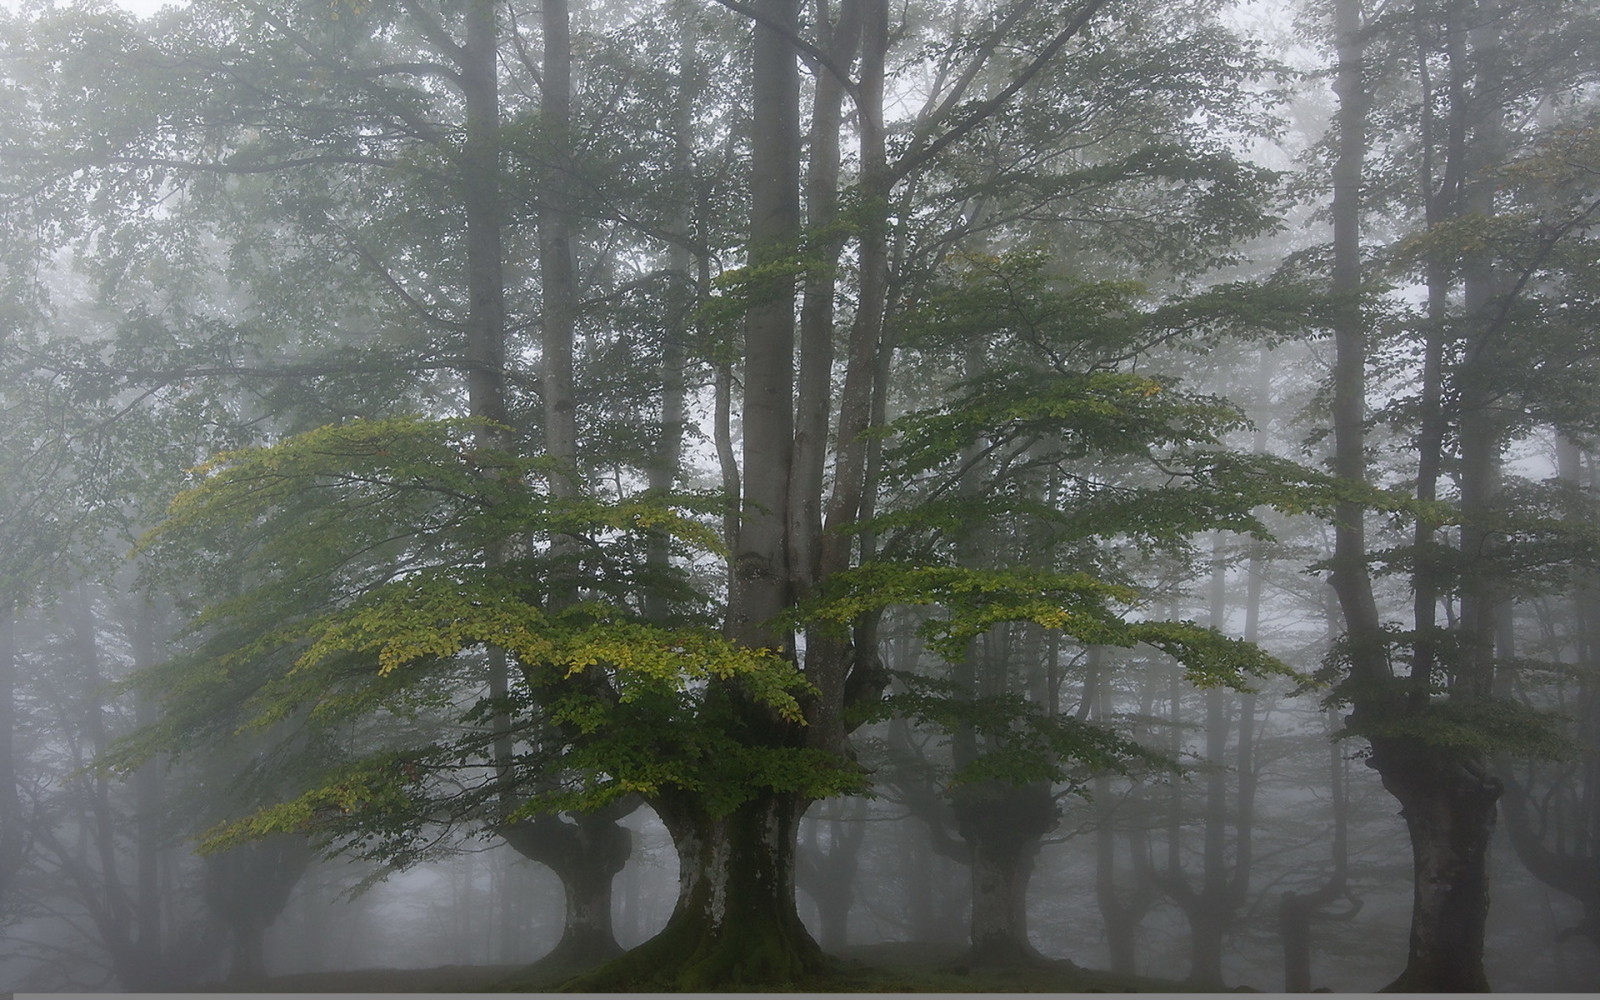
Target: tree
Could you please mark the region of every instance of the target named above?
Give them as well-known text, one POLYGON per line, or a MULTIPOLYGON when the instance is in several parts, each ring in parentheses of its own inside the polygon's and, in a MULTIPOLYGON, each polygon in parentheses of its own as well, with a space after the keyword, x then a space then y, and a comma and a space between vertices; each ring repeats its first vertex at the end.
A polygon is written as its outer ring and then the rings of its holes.
POLYGON ((1510 370, 1544 369, 1548 332, 1532 294, 1554 251, 1586 225, 1588 202, 1534 244, 1497 188, 1519 138, 1508 128, 1511 111, 1537 103, 1546 92, 1509 72, 1513 52, 1543 50, 1582 22, 1542 19, 1529 4, 1424 4, 1364 20, 1359 4, 1335 5, 1340 104, 1334 198, 1335 470, 1348 481, 1365 481, 1366 342, 1373 313, 1362 310, 1375 286, 1359 247, 1363 211, 1378 186, 1362 165, 1373 90, 1362 68, 1378 37, 1403 38, 1408 48, 1388 57, 1416 74, 1414 98, 1395 117, 1416 115, 1420 142, 1399 152, 1420 175, 1425 231, 1399 243, 1400 264, 1420 271, 1429 291, 1425 319, 1420 319, 1420 391, 1390 412, 1415 428, 1418 460, 1412 479, 1418 501, 1412 545, 1390 555, 1410 575, 1412 629, 1386 630, 1373 599, 1361 505, 1344 504, 1336 516, 1337 540, 1331 578, 1347 625, 1344 653, 1350 731, 1365 738, 1385 787, 1400 800, 1413 846, 1415 892, 1408 964, 1393 989, 1483 990, 1483 928, 1488 905, 1486 855, 1501 785, 1489 772, 1488 756, 1498 750, 1551 753, 1543 725, 1495 696, 1495 623, 1517 577, 1525 587, 1528 551, 1507 522, 1535 534, 1565 534, 1566 528, 1511 503, 1500 461, 1512 440, 1530 424, 1553 417, 1548 401, 1567 398, 1555 379, 1538 387, 1505 378, 1510 370), (1454 472, 1456 510, 1446 515, 1437 505, 1447 467, 1454 472), (1484 235, 1502 227, 1524 233, 1503 242, 1484 235), (1447 523, 1457 526, 1453 547, 1437 537, 1447 523), (1409 660, 1409 674, 1397 677, 1394 663, 1409 660), (1441 601, 1451 613, 1446 627, 1438 622, 1441 601))
MULTIPOLYGON (((665 933, 594 982, 793 982, 821 961, 794 910, 794 832, 808 801, 862 787, 846 737, 887 680, 877 656, 876 619, 891 603, 938 606, 926 636, 947 660, 995 626, 1059 630, 1093 645, 1153 642, 1218 681, 1273 666, 1254 651, 1192 624, 1128 620, 1134 592, 1073 567, 1008 573, 916 549, 965 450, 996 442, 1012 467, 1041 439, 1060 452, 1183 452, 1231 421, 1224 407, 1130 372, 1018 366, 1026 378, 1008 387, 1001 371, 894 427, 902 442, 885 452, 893 309, 903 309, 959 241, 924 188, 961 184, 968 165, 1048 122, 1066 79, 1053 73, 1068 54, 1114 64, 1099 0, 1078 5, 1065 20, 1028 2, 1006 6, 937 55, 945 69, 893 159, 883 114, 890 36, 885 3, 842 4, 804 34, 794 0, 750 4, 752 131, 727 130, 730 145, 751 144, 748 238, 702 321, 738 345, 743 461, 731 460, 732 364, 717 385, 727 502, 669 492, 671 462, 649 462, 650 490, 593 481, 582 439, 568 265, 581 254, 580 211, 618 215, 643 197, 577 205, 576 136, 566 108, 562 5, 543 7, 541 97, 509 115, 498 64, 532 67, 511 7, 481 2, 448 11, 413 2, 342 8, 203 5, 180 33, 139 53, 194 70, 167 80, 129 73, 187 112, 175 121, 134 100, 120 105, 141 128, 111 137, 101 121, 61 170, 80 193, 110 179, 205 197, 213 230, 243 259, 298 245, 254 277, 255 304, 307 345, 320 329, 365 333, 350 370, 397 372, 370 418, 321 425, 339 401, 298 399, 299 434, 215 457, 151 537, 147 551, 206 587, 192 647, 148 679, 168 700, 164 722, 126 745, 116 763, 130 769, 160 749, 188 750, 242 727, 289 721, 308 733, 349 726, 344 757, 287 761, 294 794, 219 832, 215 844, 290 831, 405 863, 427 855, 439 827, 484 824, 518 837, 537 811, 596 811, 640 794, 664 817, 681 851, 684 893, 665 933), (834 83, 854 101, 859 176, 833 176, 832 152, 816 156, 802 230, 799 60, 823 76, 814 128, 829 128, 834 83), (904 552, 885 557, 879 478, 891 461, 901 481, 929 494, 904 552), (538 292, 539 406, 521 375, 509 311, 538 292), (541 274, 507 296, 515 221, 534 224, 541 274), (726 506, 727 595, 684 572, 722 553, 703 519, 726 506), (358 296, 333 281, 282 294, 332 256, 361 264, 358 296), (826 273, 854 266, 854 316, 842 324, 826 273), (524 202, 510 160, 552 197, 524 202), (446 419, 380 416, 412 403, 446 419), (897 246, 897 218, 920 220, 897 246), (380 329, 354 327, 370 306, 380 329)), ((986 171, 967 203, 1025 179, 1039 187, 1034 203, 982 216, 993 231, 1113 178, 1160 192, 1175 179, 1198 180, 1209 248, 1260 221, 1248 208, 1262 178, 1223 155, 1187 162, 1170 148, 1131 149, 1055 178, 1046 171, 986 171)), ((1184 454, 1193 488, 1151 492, 1163 515, 1129 528, 1089 501, 1079 513, 1084 540, 1124 531, 1160 535, 1221 523, 1252 527, 1244 483, 1262 471, 1213 456, 1184 454)), ((628 231, 640 257, 661 253, 649 229, 683 243, 682 204, 628 231)), ((1089 283, 1069 288, 1087 311, 1133 310, 1132 292, 1089 283)), ((1023 710, 1020 735, 1054 739, 1064 727, 1023 710)), ((1194 328, 1178 315, 1155 321, 1170 338, 1194 328)), ((1157 64, 1181 45, 1176 33, 1161 36, 1157 64)), ((704 279, 713 248, 694 248, 704 279)), ((671 425, 676 403, 650 406, 671 425)))

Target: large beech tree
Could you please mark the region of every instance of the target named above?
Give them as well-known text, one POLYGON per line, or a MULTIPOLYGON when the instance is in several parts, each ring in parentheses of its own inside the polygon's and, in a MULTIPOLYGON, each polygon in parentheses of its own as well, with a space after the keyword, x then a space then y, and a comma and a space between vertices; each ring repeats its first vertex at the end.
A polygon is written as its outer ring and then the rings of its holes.
POLYGON ((1591 127, 1543 129, 1527 110, 1571 92, 1594 66, 1555 58, 1588 29, 1584 16, 1550 19, 1542 4, 1454 0, 1366 12, 1357 0, 1341 0, 1332 7, 1339 101, 1333 174, 1334 468, 1350 482, 1379 478, 1367 459, 1369 376, 1378 350, 1413 374, 1415 389, 1383 414, 1414 436, 1416 465, 1401 471, 1418 500, 1410 543, 1377 556, 1368 540, 1362 505, 1345 502, 1336 513, 1331 579, 1346 625, 1343 653, 1349 731, 1364 738, 1385 788, 1400 801, 1414 853, 1414 898, 1407 964, 1392 990, 1485 991, 1484 931, 1489 902, 1487 855, 1502 785, 1489 766, 1494 753, 1549 754, 1548 726, 1502 698, 1496 636, 1502 611, 1515 596, 1535 594, 1551 562, 1592 559, 1592 549, 1574 523, 1539 515, 1538 488, 1514 485, 1502 467, 1509 446, 1541 424, 1588 430, 1595 414, 1571 395, 1571 378, 1593 364, 1592 345, 1549 311, 1548 293, 1581 292, 1570 305, 1589 307, 1570 269, 1597 207, 1591 187, 1555 148, 1584 143, 1591 127), (1405 349, 1374 340, 1380 277, 1362 253, 1364 218, 1379 201, 1415 213, 1417 230, 1389 249, 1390 271, 1421 279, 1428 293, 1405 349), (1410 627, 1386 627, 1373 593, 1370 565, 1383 560, 1406 572, 1412 601, 1410 627), (1378 77, 1405 80, 1403 102, 1380 105, 1374 97, 1378 77), (1377 124, 1403 124, 1407 137, 1377 133, 1377 124), (1542 65, 1539 75, 1516 72, 1523 58, 1542 65), (1376 134, 1384 157, 1367 152, 1376 134))
MULTIPOLYGON (((62 156, 35 164, 52 191, 131 190, 140 208, 173 191, 241 265, 259 324, 206 317, 227 335, 268 331, 322 362, 266 374, 327 383, 321 398, 297 400, 281 441, 215 456, 145 542, 159 582, 186 579, 205 597, 189 648, 146 678, 167 713, 111 760, 124 768, 251 727, 343 732, 348 756, 285 755, 295 793, 213 833, 212 847, 285 832, 407 863, 424 857, 441 826, 495 829, 530 856, 547 856, 542 830, 582 838, 638 795, 664 819, 680 856, 680 899, 663 933, 588 979, 589 986, 794 984, 823 962, 795 912, 795 829, 809 801, 864 787, 848 738, 885 686, 875 627, 888 606, 926 606, 928 644, 954 664, 981 634, 1012 622, 1098 645, 1153 644, 1206 682, 1238 684, 1273 662, 1209 628, 1139 618, 1137 589, 1100 578, 1098 564, 1013 568, 968 565, 943 545, 888 548, 878 512, 887 467, 921 504, 906 535, 942 536, 947 485, 969 479, 966 453, 1014 465, 1045 439, 1064 456, 1156 453, 1186 485, 1152 493, 1175 523, 1126 525, 1079 495, 1080 536, 1258 526, 1250 516, 1264 467, 1209 451, 1235 418, 1227 407, 1117 366, 1013 365, 898 423, 888 419, 896 318, 975 225, 1002 241, 1069 214, 1072 195, 1126 180, 1162 208, 1123 230, 1132 244, 1206 225, 1206 258, 1250 208, 1261 179, 1213 146, 1208 157, 1124 134, 1101 155, 1079 154, 1071 129, 1114 112, 1120 99, 1105 90, 1065 118, 1063 65, 1082 60, 1081 80, 1103 80, 1147 30, 1113 33, 1120 4, 1083 0, 1065 10, 1020 0, 964 25, 901 78, 925 99, 892 145, 885 113, 892 39, 938 32, 913 8, 895 32, 886 0, 818 4, 805 19, 798 0, 731 2, 719 23, 748 37, 748 115, 703 145, 707 118, 681 101, 651 103, 618 83, 607 106, 663 124, 672 149, 653 159, 587 145, 580 88, 630 78, 568 62, 574 10, 543 3, 535 31, 519 3, 276 5, 216 1, 169 14, 174 31, 143 40, 99 82, 127 116, 115 124, 67 100, 62 119, 87 126, 62 156), (709 355, 724 496, 673 492, 675 462, 617 460, 585 432, 584 390, 653 381, 650 413, 664 429, 684 419, 672 338, 709 355), (661 308, 685 328, 663 331, 658 364, 582 384, 588 303, 615 301, 656 277, 615 278, 637 260, 658 260, 673 287, 696 286, 701 309, 661 308), (651 205, 653 193, 706 188, 749 210, 745 233, 731 241, 712 218, 727 205, 651 205), (974 172, 1014 142, 1048 144, 1050 158, 974 172), (728 148, 742 183, 691 175, 728 148), (341 399, 337 388, 376 371, 388 376, 370 398, 341 399), (690 571, 725 559, 727 589, 690 571), (349 283, 321 280, 329 258, 354 268, 349 283), (813 135, 801 134, 807 86, 813 135)), ((1228 102, 1200 82, 1236 65, 1201 4, 1144 4, 1155 67, 1177 65, 1167 101, 1189 125, 1228 102)), ((569 880, 569 929, 603 930, 596 906, 622 851, 599 844, 569 880)), ((1145 317, 1132 289, 1087 286, 1083 307, 1182 336, 1199 326, 1193 307, 1145 317)), ((1023 776, 1023 785, 1061 778, 1072 747, 1063 752, 1023 776)), ((137 373, 167 380, 195 373, 192 363, 137 373)), ((696 54, 689 33, 681 51, 680 87, 696 54)), ((246 375, 232 356, 206 377, 246 375)), ((1061 732, 1023 712, 1026 732, 1061 732)))

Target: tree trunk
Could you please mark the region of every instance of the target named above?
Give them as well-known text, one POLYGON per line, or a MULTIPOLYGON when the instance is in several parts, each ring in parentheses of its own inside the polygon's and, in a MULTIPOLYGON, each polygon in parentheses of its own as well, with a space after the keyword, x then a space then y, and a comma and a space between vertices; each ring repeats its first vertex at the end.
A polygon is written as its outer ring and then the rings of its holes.
POLYGON ((0 598, 0 901, 8 898, 12 880, 22 871, 29 839, 24 830, 24 807, 19 785, 16 755, 17 653, 15 642, 17 601, 8 587, 0 598))
POLYGON ((1311 922, 1316 903, 1310 896, 1289 892, 1283 894, 1280 904, 1278 926, 1284 957, 1285 993, 1309 993, 1312 988, 1311 943, 1311 922))
POLYGON ((264 960, 264 938, 267 926, 262 920, 232 925, 233 941, 227 981, 233 983, 254 983, 266 979, 266 968, 264 960))
POLYGON ((551 491, 557 497, 573 497, 577 493, 576 395, 573 366, 577 292, 573 261, 569 184, 566 179, 573 167, 569 138, 572 97, 570 26, 566 0, 544 0, 540 7, 543 48, 540 115, 542 128, 549 137, 546 152, 549 165, 542 173, 538 218, 538 253, 540 265, 541 388, 546 453, 561 465, 561 471, 551 479, 551 491))
POLYGON ((795 902, 795 847, 798 824, 806 803, 793 795, 768 792, 746 802, 724 815, 714 815, 698 797, 680 792, 664 795, 654 803, 672 837, 680 863, 678 900, 665 928, 655 937, 593 973, 567 985, 574 990, 703 990, 745 987, 768 989, 794 986, 824 966, 823 952, 802 924, 795 902))
POLYGON ((1036 784, 1021 786, 987 783, 980 786, 964 786, 953 793, 959 833, 971 852, 972 902, 969 963, 982 966, 1011 966, 1044 961, 1029 939, 1027 921, 1027 890, 1041 838, 1056 827, 1059 815, 1048 785, 1036 784))
MULTIPOLYGON (((843 230, 828 231, 837 221, 843 115, 844 81, 826 71, 817 74, 813 98, 805 190, 811 261, 805 276, 800 321, 796 421, 788 516, 789 567, 795 595, 809 594, 819 568, 822 513, 820 506, 828 454, 833 375, 837 262, 846 242, 843 230)), ((836 24, 823 15, 816 27, 820 43, 835 65, 849 65, 860 38, 860 0, 845 0, 836 24)), ((818 12, 826 15, 828 4, 822 4, 818 12)))
POLYGON ((1401 739, 1372 739, 1371 765, 1378 770, 1385 788, 1400 801, 1412 846, 1414 895, 1407 967, 1385 992, 1485 992, 1490 989, 1483 967, 1484 932, 1488 909, 1488 851, 1500 789, 1497 783, 1456 754, 1435 750, 1401 739))
MULTIPOLYGON (((1155 901, 1156 893, 1146 861, 1147 841, 1143 830, 1127 830, 1126 842, 1135 867, 1133 888, 1122 893, 1118 892, 1116 860, 1117 834, 1117 809, 1110 776, 1102 772, 1093 779, 1093 799, 1096 815, 1096 866, 1095 887, 1096 901, 1104 924, 1111 971, 1127 976, 1137 972, 1138 930, 1144 917, 1155 901)), ((1106 725, 1112 720, 1114 692, 1106 665, 1106 647, 1094 646, 1088 650, 1085 688, 1092 695, 1091 718, 1096 724, 1106 725)))
MULTIPOLYGON (((795 281, 791 274, 779 275, 753 289, 745 320, 742 481, 743 488, 726 628, 730 637, 751 647, 788 648, 792 643, 775 633, 771 623, 791 602, 786 530, 794 435, 795 281)), ((774 263, 794 253, 799 235, 799 84, 796 53, 789 38, 798 28, 798 0, 757 0, 761 16, 754 25, 752 110, 755 130, 751 167, 751 215, 749 257, 753 265, 774 263)))
POLYGON ((861 848, 864 839, 866 811, 864 799, 853 799, 848 813, 843 802, 834 799, 827 819, 828 842, 825 850, 818 842, 817 832, 823 827, 824 819, 813 814, 808 824, 812 836, 802 843, 797 858, 797 879, 800 887, 815 903, 818 911, 820 944, 825 952, 838 953, 848 945, 849 914, 855 898, 855 884, 861 848))
POLYGON ((500 835, 517 853, 550 869, 562 882, 565 903, 563 935, 553 950, 538 961, 541 969, 584 970, 621 955, 612 924, 612 889, 614 877, 623 869, 632 851, 632 832, 615 821, 620 817, 613 812, 574 815, 569 821, 553 814, 501 827, 500 835))
POLYGON ((208 907, 228 927, 234 941, 228 981, 251 982, 266 978, 263 954, 263 936, 286 907, 290 894, 315 856, 304 836, 281 834, 205 856, 201 889, 208 907))
MULTIPOLYGON (((459 59, 461 88, 466 112, 465 138, 459 162, 460 190, 466 225, 466 248, 469 307, 466 355, 470 413, 475 416, 502 422, 507 418, 504 385, 505 317, 503 271, 503 246, 499 151, 498 37, 495 0, 473 0, 466 8, 466 40, 459 59)), ((492 432, 484 436, 492 446, 503 446, 502 435, 492 432)))

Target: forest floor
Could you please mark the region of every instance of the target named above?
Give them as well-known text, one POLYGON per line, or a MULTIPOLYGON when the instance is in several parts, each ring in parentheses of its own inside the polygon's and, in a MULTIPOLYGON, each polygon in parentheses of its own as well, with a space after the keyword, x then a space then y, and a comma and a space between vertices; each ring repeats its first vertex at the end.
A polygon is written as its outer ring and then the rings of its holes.
MULTIPOLYGON (((1183 992, 1188 987, 1172 980, 1125 976, 1079 968, 1064 961, 1013 969, 975 969, 959 965, 948 946, 905 943, 850 947, 835 971, 785 989, 807 992, 871 993, 910 992, 1023 993, 1183 992)), ((208 991, 385 993, 392 992, 544 992, 557 990, 568 975, 539 974, 536 966, 448 966, 424 969, 379 969, 297 974, 232 986, 210 987, 208 991)))

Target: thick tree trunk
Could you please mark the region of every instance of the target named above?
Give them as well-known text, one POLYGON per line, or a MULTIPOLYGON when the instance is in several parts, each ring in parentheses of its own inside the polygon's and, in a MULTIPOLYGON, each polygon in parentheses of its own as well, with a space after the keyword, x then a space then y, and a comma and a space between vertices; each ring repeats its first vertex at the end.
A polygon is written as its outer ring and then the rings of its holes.
POLYGON ((698 797, 677 792, 654 802, 675 843, 680 865, 678 901, 667 925, 657 936, 591 974, 568 985, 577 990, 702 990, 746 987, 767 989, 795 986, 824 966, 823 951, 803 926, 795 902, 795 846, 799 819, 807 803, 792 795, 768 793, 746 802, 725 815, 713 815, 698 797))
POLYGON ((563 933, 558 945, 538 963, 545 969, 581 970, 591 968, 620 955, 623 949, 617 944, 612 921, 612 888, 615 877, 624 867, 632 851, 632 832, 616 822, 616 814, 578 814, 569 821, 551 814, 500 828, 501 837, 519 854, 549 868, 562 882, 565 906, 563 933))
MULTIPOLYGON (((788 566, 787 512, 794 440, 795 281, 792 275, 779 275, 752 291, 745 319, 742 494, 726 629, 730 637, 753 647, 788 648, 790 641, 774 632, 771 622, 790 605, 791 581, 788 566)), ((751 165, 751 216, 749 254, 752 265, 770 264, 794 253, 799 235, 799 84, 796 54, 790 39, 799 25, 798 0, 756 0, 761 16, 754 26, 752 111, 755 128, 751 165)))
POLYGON ((228 979, 232 982, 258 981, 266 977, 263 953, 264 934, 282 913, 291 893, 315 855, 305 838, 285 833, 204 857, 203 893, 208 907, 227 925, 234 941, 228 979))
POLYGON ((1489 988, 1483 965, 1484 932, 1488 909, 1488 852, 1500 790, 1498 783, 1461 756, 1394 739, 1373 739, 1370 763, 1378 771, 1387 790, 1399 800, 1412 844, 1414 871, 1413 910, 1407 964, 1400 976, 1384 990, 1388 992, 1487 992, 1489 988))
POLYGON ((253 983, 266 979, 266 968, 264 960, 264 938, 267 927, 261 920, 244 924, 235 924, 232 928, 233 940, 227 981, 234 983, 253 983))
POLYGON ((1058 824, 1058 810, 1047 785, 1013 786, 988 782, 980 786, 964 786, 953 796, 960 837, 969 847, 972 882, 972 900, 969 963, 984 966, 1004 966, 1036 963, 1044 960, 1029 940, 1027 920, 1027 891, 1041 839, 1058 824))

